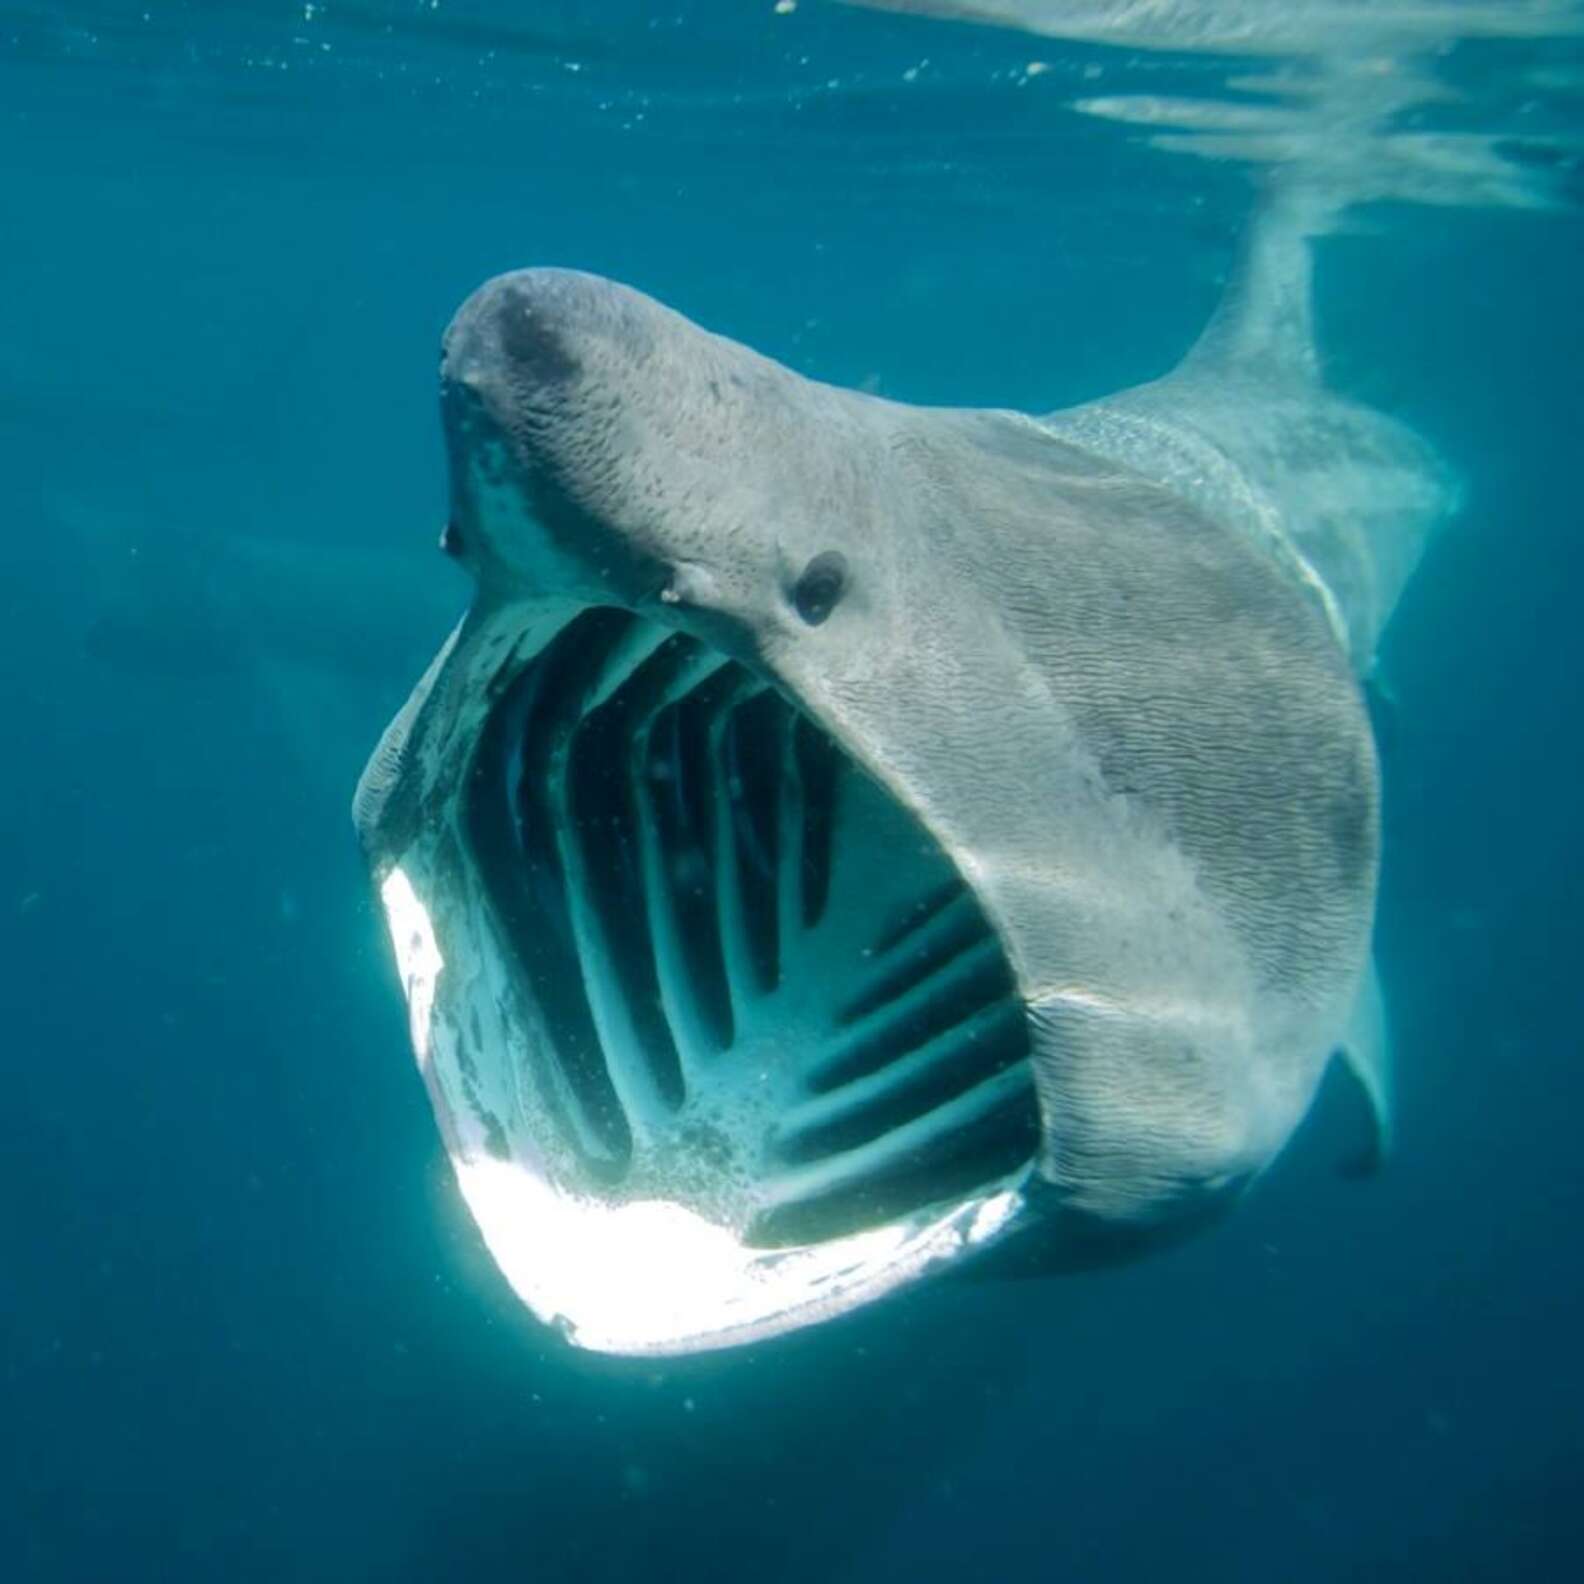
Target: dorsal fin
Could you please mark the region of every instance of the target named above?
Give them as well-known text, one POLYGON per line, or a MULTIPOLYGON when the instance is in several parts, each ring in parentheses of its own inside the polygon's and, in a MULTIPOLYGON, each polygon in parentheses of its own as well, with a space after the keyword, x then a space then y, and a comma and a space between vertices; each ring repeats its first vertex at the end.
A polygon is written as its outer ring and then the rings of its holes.
POLYGON ((1330 229, 1336 207, 1314 192, 1278 177, 1267 181, 1240 244, 1238 257, 1222 300, 1181 368, 1199 374, 1218 367, 1260 372, 1261 377, 1318 381, 1319 373, 1314 330, 1312 239, 1330 229))

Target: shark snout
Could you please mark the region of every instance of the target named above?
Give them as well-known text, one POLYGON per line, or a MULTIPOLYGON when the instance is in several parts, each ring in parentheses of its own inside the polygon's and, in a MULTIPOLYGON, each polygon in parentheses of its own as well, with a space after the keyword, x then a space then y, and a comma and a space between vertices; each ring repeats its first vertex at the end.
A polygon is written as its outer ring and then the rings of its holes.
POLYGON ((788 591, 811 558, 831 548, 823 535, 797 533, 799 523, 842 516, 840 499, 798 438, 809 425, 805 407, 828 398, 743 348, 709 334, 630 287, 571 271, 538 267, 486 282, 458 311, 445 338, 442 365, 443 403, 453 482, 452 545, 484 576, 523 591, 654 610, 679 625, 704 624, 713 640, 746 652, 757 629, 791 621, 788 591))
POLYGON ((457 312, 444 338, 441 374, 445 385, 460 385, 495 405, 546 398, 570 385, 583 369, 577 346, 599 316, 598 289, 605 284, 561 270, 529 269, 494 278, 472 294, 457 312))
POLYGON ((531 268, 499 277, 479 288, 458 310, 444 338, 441 366, 442 406, 452 478, 452 512, 446 543, 482 580, 533 594, 629 600, 658 581, 628 537, 612 529, 592 492, 620 450, 612 431, 619 424, 624 384, 619 287, 569 271, 531 268))

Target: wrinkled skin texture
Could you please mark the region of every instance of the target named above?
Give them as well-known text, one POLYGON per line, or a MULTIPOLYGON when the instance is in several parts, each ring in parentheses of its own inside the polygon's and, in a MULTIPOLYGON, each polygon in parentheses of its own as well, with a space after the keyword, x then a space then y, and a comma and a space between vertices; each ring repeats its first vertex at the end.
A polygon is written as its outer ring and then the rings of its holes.
MULTIPOLYGON (((691 631, 773 676, 922 821, 956 862, 1000 934, 1028 1009, 1044 1135, 1038 1166, 1056 1245, 1121 1244, 1202 1219, 1268 1163, 1301 1117, 1343 1028, 1367 957, 1378 857, 1377 771, 1370 732, 1345 646, 1288 544, 1206 511, 1184 491, 1015 413, 916 409, 812 383, 619 285, 569 272, 536 270, 496 279, 466 303, 447 334, 443 373, 454 490, 451 545, 478 581, 480 611, 542 595, 626 606, 691 631), (817 626, 800 617, 794 591, 805 567, 830 551, 846 562, 841 595, 817 626)), ((400 742, 385 750, 381 784, 400 771, 400 742)), ((364 798, 366 827, 380 821, 378 784, 364 798)))

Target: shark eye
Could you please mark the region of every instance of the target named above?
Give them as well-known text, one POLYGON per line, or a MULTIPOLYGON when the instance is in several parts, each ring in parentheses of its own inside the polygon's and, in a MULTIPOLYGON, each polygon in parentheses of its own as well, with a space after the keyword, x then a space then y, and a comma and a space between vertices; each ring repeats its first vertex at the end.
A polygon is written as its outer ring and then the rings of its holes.
POLYGON ((839 552, 825 551, 814 557, 805 568, 793 589, 792 602, 802 620, 810 626, 819 625, 827 618, 842 595, 847 577, 847 562, 839 552))

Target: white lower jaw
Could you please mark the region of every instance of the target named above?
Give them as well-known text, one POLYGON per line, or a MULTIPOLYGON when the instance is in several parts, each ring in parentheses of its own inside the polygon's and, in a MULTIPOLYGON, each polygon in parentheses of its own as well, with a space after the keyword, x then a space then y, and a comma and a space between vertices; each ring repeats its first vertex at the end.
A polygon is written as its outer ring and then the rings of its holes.
POLYGON ((996 1241, 1015 1225, 1023 1208, 1020 1176, 950 1205, 818 1244, 774 1250, 747 1246, 733 1230, 674 1200, 638 1199, 613 1204, 553 1185, 539 1169, 517 1158, 500 1159, 473 1110, 454 1104, 467 1081, 455 1025, 436 1008, 443 1003, 446 966, 419 882, 397 864, 382 882, 381 896, 409 1009, 413 1047, 431 1092, 461 1191, 490 1251, 516 1294, 537 1317, 580 1348, 629 1355, 681 1354, 748 1343, 838 1316, 996 1241))
POLYGON ((638 1355, 680 1354, 747 1343, 829 1318, 858 1307, 991 1240, 1008 1227, 1021 1205, 1013 1188, 969 1200, 947 1212, 914 1218, 822 1244, 772 1251, 745 1247, 731 1231, 678 1204, 657 1199, 609 1206, 558 1192, 518 1165, 485 1159, 455 1161, 459 1184, 492 1254, 523 1303, 575 1345, 599 1351, 638 1355))

